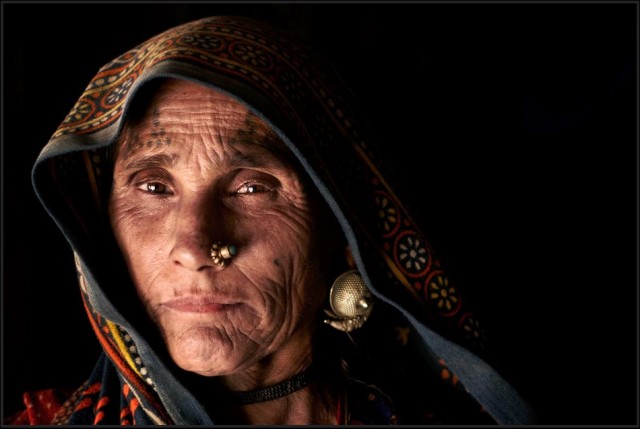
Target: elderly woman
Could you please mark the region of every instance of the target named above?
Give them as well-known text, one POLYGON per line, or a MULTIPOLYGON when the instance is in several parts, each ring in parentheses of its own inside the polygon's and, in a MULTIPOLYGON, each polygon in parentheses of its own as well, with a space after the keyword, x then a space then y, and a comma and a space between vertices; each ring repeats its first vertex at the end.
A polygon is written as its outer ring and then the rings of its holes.
POLYGON ((11 424, 367 424, 530 423, 533 415, 526 404, 483 358, 482 331, 457 288, 449 280, 371 149, 369 134, 343 85, 330 67, 294 38, 264 23, 240 17, 213 17, 178 26, 154 37, 102 67, 40 155, 32 174, 37 194, 74 249, 81 290, 91 324, 104 352, 86 383, 67 397, 54 389, 25 394, 26 411, 13 417, 11 424))

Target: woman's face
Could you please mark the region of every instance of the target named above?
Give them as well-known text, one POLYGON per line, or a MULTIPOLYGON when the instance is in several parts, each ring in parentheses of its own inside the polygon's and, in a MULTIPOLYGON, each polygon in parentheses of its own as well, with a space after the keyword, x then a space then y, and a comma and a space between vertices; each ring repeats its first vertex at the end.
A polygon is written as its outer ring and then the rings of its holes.
POLYGON ((231 374, 248 369, 267 356, 283 363, 309 359, 312 330, 326 290, 325 259, 318 249, 317 204, 310 199, 297 172, 271 148, 284 146, 266 124, 237 102, 221 93, 187 81, 169 80, 154 95, 140 122, 125 131, 117 154, 110 205, 111 223, 138 292, 150 316, 159 327, 172 358, 183 369, 210 376, 231 374), (214 265, 209 249, 214 241, 235 245, 239 252, 226 267, 214 265))

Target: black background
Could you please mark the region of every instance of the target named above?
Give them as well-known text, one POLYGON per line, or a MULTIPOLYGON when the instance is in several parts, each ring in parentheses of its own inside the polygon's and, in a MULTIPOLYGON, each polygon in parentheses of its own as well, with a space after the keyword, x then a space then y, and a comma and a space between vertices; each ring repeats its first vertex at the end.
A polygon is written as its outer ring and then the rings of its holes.
POLYGON ((414 196, 428 237, 454 281, 481 304, 480 312, 502 372, 539 411, 541 424, 637 424, 637 343, 638 243, 637 34, 638 12, 637 3, 425 3, 297 4, 251 4, 3 3, 3 132, 2 151, 3 203, 3 318, 2 379, 4 416, 20 407, 20 391, 57 386, 78 386, 91 371, 98 348, 81 305, 72 257, 64 238, 41 208, 30 186, 30 170, 35 158, 101 65, 160 31, 195 18, 227 12, 270 17, 298 32, 337 67, 359 98, 376 131, 384 154, 414 196))

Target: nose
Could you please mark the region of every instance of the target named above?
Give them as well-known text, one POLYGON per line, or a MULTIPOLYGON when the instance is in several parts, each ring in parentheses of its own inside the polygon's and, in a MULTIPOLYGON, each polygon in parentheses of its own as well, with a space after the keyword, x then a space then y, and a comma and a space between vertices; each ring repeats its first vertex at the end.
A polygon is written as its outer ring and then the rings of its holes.
POLYGON ((229 243, 229 231, 223 207, 216 208, 210 198, 197 197, 183 202, 177 212, 174 220, 173 243, 171 250, 170 257, 173 263, 192 271, 217 270, 223 269, 227 264, 216 264, 211 254, 211 247, 214 242, 229 243))

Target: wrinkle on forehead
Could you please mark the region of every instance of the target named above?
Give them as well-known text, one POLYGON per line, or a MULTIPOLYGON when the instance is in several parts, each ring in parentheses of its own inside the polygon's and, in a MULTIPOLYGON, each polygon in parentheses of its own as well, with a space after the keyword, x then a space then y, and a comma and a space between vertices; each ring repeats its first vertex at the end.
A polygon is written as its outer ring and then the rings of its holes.
POLYGON ((142 97, 131 105, 131 113, 116 147, 116 156, 122 154, 126 158, 144 147, 151 148, 156 147, 160 148, 174 144, 166 132, 168 128, 177 129, 195 139, 205 135, 233 148, 242 145, 261 146, 290 165, 296 165, 295 157, 271 127, 242 103, 219 91, 193 82, 175 79, 167 79, 161 83, 152 85, 142 97), (189 117, 188 123, 183 119, 189 117))

